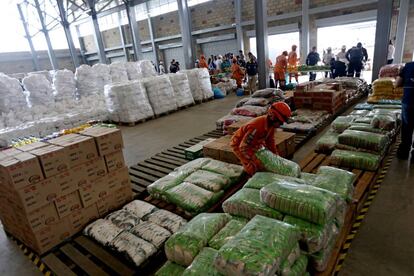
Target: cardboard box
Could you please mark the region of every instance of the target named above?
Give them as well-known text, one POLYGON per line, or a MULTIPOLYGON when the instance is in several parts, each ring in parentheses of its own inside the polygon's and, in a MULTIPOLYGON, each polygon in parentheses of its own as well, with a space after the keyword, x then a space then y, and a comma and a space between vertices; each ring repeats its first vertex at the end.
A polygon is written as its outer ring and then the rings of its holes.
POLYGON ((40 207, 40 208, 30 212, 27 215, 27 220, 29 224, 33 231, 37 231, 39 229, 49 225, 57 223, 59 220, 58 214, 54 203, 52 202, 40 207))
POLYGON ((66 148, 59 146, 51 145, 46 146, 42 147, 30 151, 30 153, 38 157, 40 161, 43 171, 45 177, 48 178, 65 171, 69 169, 69 156, 66 148))
POLYGON ((83 207, 87 207, 93 204, 97 201, 99 197, 97 196, 96 191, 94 188, 94 184, 90 182, 88 182, 79 186, 79 192, 82 204, 83 207))
POLYGON ((36 142, 29 144, 18 147, 16 148, 19 150, 25 152, 29 152, 36 149, 44 147, 49 145, 49 144, 42 142, 38 141, 40 142, 36 142))
POLYGON ((68 215, 72 212, 78 210, 82 208, 82 205, 78 191, 76 191, 69 194, 59 197, 55 200, 55 203, 58 214, 60 218, 63 218, 68 215))
POLYGON ((76 166, 70 169, 71 173, 72 173, 73 183, 75 186, 79 187, 89 182, 88 176, 85 168, 83 164, 82 165, 76 166))
POLYGON ((117 151, 121 151, 123 147, 123 142, 122 135, 120 130, 115 128, 110 128, 98 126, 88 128, 80 132, 80 134, 92 137, 95 139, 96 144, 100 157, 117 151))
POLYGON ((203 146, 215 140, 214 138, 209 138, 196 144, 184 150, 185 155, 186 159, 191 160, 193 160, 199 158, 203 156, 203 146))
POLYGON ((112 172, 117 170, 125 166, 125 162, 122 150, 105 155, 104 157, 106 165, 106 166, 108 172, 112 172))
POLYGON ((74 174, 70 171, 66 171, 62 173, 61 173, 50 178, 56 185, 58 188, 58 196, 63 195, 71 193, 77 190, 78 188, 74 181, 74 174))
POLYGON ((12 157, 8 157, 0 161, 0 181, 11 184, 16 189, 24 187, 31 184, 37 183, 44 179, 43 175, 39 161, 36 156, 29 153, 24 152, 20 152, 12 157))
POLYGON ((99 215, 100 217, 104 216, 110 212, 114 210, 118 209, 124 205, 132 200, 132 191, 131 187, 124 187, 109 195, 105 197, 98 200, 96 204, 98 209, 99 215))
POLYGON ((214 159, 219 160, 220 156, 220 149, 221 143, 220 143, 216 140, 217 141, 213 141, 203 146, 203 155, 204 157, 208 157, 214 159))
POLYGON ((51 202, 56 199, 59 195, 59 188, 53 179, 46 179, 38 183, 29 185, 25 187, 21 188, 17 190, 17 194, 19 198, 23 208, 28 212, 39 208, 51 202))
POLYGON ((106 181, 107 189, 109 193, 110 194, 124 187, 131 187, 131 183, 129 175, 129 172, 127 167, 125 167, 121 169, 108 174, 105 178, 106 178, 106 181))
POLYGON ((237 122, 235 122, 229 126, 227 127, 227 131, 229 135, 235 134, 233 133, 235 132, 240 128, 246 124, 251 121, 251 119, 247 119, 245 120, 241 120, 237 122))
POLYGON ((4 155, 8 157, 11 157, 21 153, 21 151, 15 148, 9 148, 1 151, 2 155, 4 155))
POLYGON ((60 146, 65 147, 69 156, 69 164, 70 168, 94 159, 98 157, 98 154, 94 139, 91 137, 84 136, 76 134, 68 134, 57 138, 49 140, 48 143, 60 146))
POLYGON ((97 157, 99 158, 94 159, 83 164, 82 167, 85 171, 87 180, 92 182, 99 178, 100 178, 106 175, 107 171, 105 162, 103 158, 101 157, 97 157))
POLYGON ((96 204, 94 204, 86 208, 83 208, 68 215, 67 219, 68 218, 71 229, 71 232, 76 233, 80 232, 90 221, 95 220, 100 217, 99 216, 98 210, 96 204))

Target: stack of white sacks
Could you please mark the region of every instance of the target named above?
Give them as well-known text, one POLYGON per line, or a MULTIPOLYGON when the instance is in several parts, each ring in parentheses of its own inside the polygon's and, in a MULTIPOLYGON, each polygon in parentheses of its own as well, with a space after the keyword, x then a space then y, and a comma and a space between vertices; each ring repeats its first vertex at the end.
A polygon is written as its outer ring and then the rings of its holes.
POLYGON ((177 108, 177 104, 174 95, 174 91, 172 85, 168 76, 166 75, 159 75, 161 76, 150 77, 143 80, 149 100, 155 115, 158 115, 178 109, 177 108))
POLYGON ((212 98, 214 95, 211 84, 210 77, 208 70, 206 68, 200 69, 202 68, 195 68, 197 69, 186 70, 180 71, 183 73, 187 74, 191 91, 193 96, 194 101, 200 101, 212 98))
POLYGON ((173 90, 175 99, 177 104, 177 107, 182 107, 194 104, 194 100, 191 91, 189 84, 189 82, 186 74, 182 73, 178 73, 174 74, 168 74, 169 79, 172 85, 173 90))

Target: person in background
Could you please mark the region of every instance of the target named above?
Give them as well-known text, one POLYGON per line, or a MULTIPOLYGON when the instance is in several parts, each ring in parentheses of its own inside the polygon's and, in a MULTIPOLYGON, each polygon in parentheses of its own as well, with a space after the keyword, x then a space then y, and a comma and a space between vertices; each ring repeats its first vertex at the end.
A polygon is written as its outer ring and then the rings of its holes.
POLYGON ((391 39, 389 42, 388 48, 387 63, 388 64, 392 64, 394 59, 395 49, 394 45, 393 44, 391 39))
POLYGON ((204 55, 201 55, 200 57, 199 64, 199 68, 204 68, 208 69, 208 65, 206 61, 206 59, 204 55))
POLYGON ((159 65, 159 74, 162 75, 166 73, 165 70, 165 68, 162 60, 161 62, 160 60, 159 65))
POLYGON ((397 157, 403 160, 407 160, 411 150, 411 163, 414 164, 414 150, 412 149, 413 145, 414 119, 414 62, 410 62, 405 64, 404 68, 402 69, 398 78, 397 77, 396 86, 399 87, 403 87, 402 109, 401 118, 402 123, 401 128, 401 143, 398 149, 397 153, 397 157))
POLYGON ((346 58, 349 62, 348 73, 348 77, 355 77, 359 78, 361 74, 361 72, 363 68, 363 61, 368 59, 368 55, 366 54, 365 56, 362 45, 363 44, 359 43, 355 46, 348 50, 346 54, 346 58))
MULTIPOLYGON (((333 78, 333 69, 335 58, 334 54, 332 52, 332 48, 330 47, 328 47, 326 52, 323 57, 323 62, 326 66, 330 66, 331 71, 330 76, 330 78, 333 78)), ((325 72, 325 78, 327 78, 329 72, 325 72)))
POLYGON ((221 64, 221 70, 224 72, 230 70, 231 66, 230 59, 229 61, 228 56, 229 55, 225 56, 222 63, 221 64))
POLYGON ((360 41, 357 45, 357 47, 361 48, 363 55, 363 61, 365 64, 368 60, 368 54, 366 48, 363 47, 361 42, 360 41))
POLYGON ((249 52, 248 57, 249 55, 249 59, 247 63, 246 64, 246 70, 248 78, 248 86, 251 94, 255 92, 256 90, 256 86, 258 69, 258 65, 256 60, 253 54, 249 52))
POLYGON ((177 73, 178 69, 175 59, 173 59, 170 64, 170 65, 169 69, 170 73, 177 73))
POLYGON ((257 158, 255 154, 261 147, 266 146, 273 154, 278 154, 275 141, 275 129, 287 121, 292 114, 289 106, 283 102, 278 102, 272 104, 268 110, 267 114, 254 119, 237 130, 232 137, 230 144, 234 153, 240 160, 246 172, 250 175, 252 175, 261 170, 262 166, 261 162, 257 158))
POLYGON ((245 60, 245 56, 244 55, 243 50, 239 50, 239 55, 240 59, 245 60))
POLYGON ((296 45, 292 45, 291 51, 288 55, 288 66, 290 70, 289 77, 289 83, 293 82, 292 81, 292 76, 294 76, 297 84, 299 83, 298 78, 297 64, 299 60, 297 54, 296 49, 297 51, 297 47, 296 45))
MULTIPOLYGON (((317 54, 317 49, 315 45, 314 47, 313 45, 312 50, 308 55, 306 61, 306 65, 310 66, 314 66, 317 65, 320 60, 320 57, 318 52, 317 54)), ((314 81, 316 78, 316 73, 312 72, 309 72, 310 75, 309 80, 310 81, 314 81)))
POLYGON ((211 58, 209 58, 208 63, 208 69, 211 70, 215 70, 216 68, 215 67, 214 60, 211 58))
POLYGON ((252 59, 257 62, 257 58, 250 52, 248 54, 248 58, 249 60, 252 59))
POLYGON ((243 58, 239 56, 237 56, 238 64, 243 68, 247 67, 246 66, 246 63, 244 59, 244 55, 243 58))
POLYGON ((280 87, 283 91, 285 88, 286 82, 285 75, 286 77, 287 67, 287 59, 288 53, 289 52, 285 51, 280 55, 276 58, 276 60, 274 70, 275 84, 275 88, 280 87))
POLYGON ((240 66, 238 63, 236 58, 233 58, 232 63, 233 63, 231 67, 232 74, 232 78, 236 80, 237 88, 242 88, 242 82, 244 78, 244 71, 240 66))
POLYGON ((223 62, 222 57, 220 54, 215 61, 216 69, 217 70, 219 70, 220 72, 222 63, 223 62))

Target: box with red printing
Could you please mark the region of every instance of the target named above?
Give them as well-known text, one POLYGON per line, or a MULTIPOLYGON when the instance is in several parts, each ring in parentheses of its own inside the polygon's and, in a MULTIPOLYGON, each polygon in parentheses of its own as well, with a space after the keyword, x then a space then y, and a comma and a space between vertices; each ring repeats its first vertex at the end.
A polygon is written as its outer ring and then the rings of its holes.
POLYGON ((121 151, 123 147, 123 141, 121 131, 118 129, 99 126, 88 128, 80 132, 80 134, 92 137, 95 139, 98 150, 100 157, 117 151, 121 151))
POLYGON ((72 212, 78 210, 82 208, 82 206, 78 191, 76 191, 69 194, 59 197, 55 200, 55 203, 58 214, 60 218, 63 218, 68 215, 72 212))
POLYGON ((119 169, 120 169, 125 166, 125 162, 122 150, 105 155, 104 157, 108 173, 109 172, 115 171, 119 169))
POLYGON ((43 171, 45 177, 48 178, 65 171, 69 169, 69 156, 66 148, 59 146, 51 145, 46 146, 42 147, 30 151, 30 153, 38 157, 40 161, 43 171))

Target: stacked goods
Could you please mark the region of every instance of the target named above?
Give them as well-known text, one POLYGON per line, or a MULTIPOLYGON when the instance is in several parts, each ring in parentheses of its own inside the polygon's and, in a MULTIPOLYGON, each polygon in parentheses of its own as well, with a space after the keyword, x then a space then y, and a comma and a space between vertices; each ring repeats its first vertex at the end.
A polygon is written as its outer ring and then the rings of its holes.
POLYGON ((315 151, 318 152, 325 153, 329 153, 333 151, 338 143, 338 139, 339 133, 335 132, 336 131, 328 130, 317 142, 315 151))
POLYGON ((139 69, 140 67, 140 72, 142 73, 142 77, 146 78, 151 77, 157 76, 158 75, 152 62, 148 60, 141 60, 137 62, 139 69))
POLYGON ((394 93, 395 79, 393 78, 383 78, 375 80, 372 84, 372 93, 369 97, 368 101, 371 102, 376 102, 383 99, 400 99, 394 93))
POLYGON ((268 106, 269 104, 269 100, 265 98, 246 98, 247 100, 244 104, 244 105, 257 106, 268 106))
POLYGON ((241 166, 229 164, 211 159, 207 158, 201 158, 192 161, 176 169, 165 177, 161 178, 152 184, 148 186, 148 191, 153 197, 162 199, 175 204, 191 214, 197 214, 207 209, 216 203, 223 195, 225 190, 237 183, 241 176, 243 171, 241 166))
POLYGON ((271 88, 265 88, 267 89, 259 90, 253 93, 252 98, 265 98, 271 103, 285 100, 285 96, 283 91, 279 89, 271 88))
POLYGON ((22 82, 26 92, 28 93, 27 98, 29 106, 34 107, 50 107, 54 105, 53 93, 53 89, 51 84, 47 78, 43 75, 39 74, 34 74, 36 75, 31 75, 24 78, 22 82))
POLYGON ((375 154, 364 152, 341 150, 338 149, 333 151, 330 160, 331 164, 342 167, 346 167, 364 170, 372 171, 376 171, 378 168, 381 160, 381 156, 375 154))
POLYGON ((233 115, 237 115, 251 117, 257 117, 266 114, 268 108, 266 107, 268 106, 260 106, 244 105, 244 106, 236 108, 233 109, 231 113, 233 115))
POLYGON ((127 62, 124 64, 127 72, 128 78, 130 80, 138 80, 142 78, 142 74, 140 66, 139 66, 138 62, 127 62))
POLYGON ((132 198, 129 176, 122 154, 123 141, 120 131, 114 128, 98 127, 92 127, 84 131, 81 135, 69 134, 43 142, 38 142, 0 152, 1 185, 0 216, 6 231, 14 236, 41 255, 67 238, 77 233, 91 220, 104 215, 109 211, 120 206, 132 198))
POLYGON ((212 98, 214 95, 211 84, 210 80, 210 76, 208 70, 205 68, 201 69, 199 68, 195 68, 197 69, 185 70, 180 71, 188 76, 189 84, 193 98, 196 101, 200 101, 212 98))
POLYGON ((76 69, 75 76, 77 88, 77 92, 80 97, 85 97, 97 94, 102 93, 102 91, 99 91, 99 80, 97 72, 91 67, 88 65, 83 64, 77 68, 76 69))
POLYGON ((317 128, 319 124, 323 123, 326 119, 330 117, 330 115, 328 112, 319 110, 320 111, 308 109, 296 109, 293 113, 288 122, 283 124, 281 128, 287 131, 299 133, 305 133, 313 131, 317 128))
POLYGON ((171 99, 174 99, 174 91, 171 83, 167 75, 160 75, 162 76, 151 77, 144 80, 144 84, 147 92, 148 98, 153 110, 155 115, 160 115, 177 109, 177 105, 176 101, 171 99))
POLYGON ((252 117, 237 115, 232 115, 228 114, 230 115, 226 115, 216 121, 216 129, 224 131, 225 134, 227 134, 227 127, 231 125, 236 122, 250 120, 252 119, 252 117))
POLYGON ((114 62, 116 63, 112 63, 109 65, 111 78, 113 83, 123 82, 127 82, 128 80, 128 75, 125 63, 119 62, 114 62))
POLYGON ((106 85, 113 83, 112 82, 111 70, 109 66, 110 65, 99 63, 96 64, 92 66, 92 70, 94 70, 97 76, 97 86, 100 91, 104 91, 105 84, 106 85))
POLYGON ((344 148, 354 149, 359 150, 363 150, 369 152, 373 152, 378 154, 382 154, 386 149, 389 143, 389 139, 387 136, 380 134, 368 132, 353 130, 346 130, 338 136, 338 142, 337 147, 344 148))
POLYGON ((53 94, 56 102, 60 102, 64 101, 66 105, 67 104, 72 104, 74 103, 74 99, 76 95, 76 83, 73 72, 69 70, 65 69, 63 70, 59 70, 55 72, 53 79, 53 85, 54 89, 53 94))
MULTIPOLYGON (((247 181, 243 188, 248 188, 255 189, 259 190, 269 184, 274 182, 279 183, 284 183, 289 180, 289 183, 294 183, 300 185, 305 185, 309 184, 308 181, 300 178, 285 176, 273 173, 265 172, 257 172, 256 174, 247 181)), ((301 176, 301 178, 303 174, 302 172, 301 176)))
POLYGON ((135 122, 152 117, 154 114, 151 106, 148 100, 144 85, 139 81, 131 81, 124 83, 117 83, 105 86, 105 97, 107 108, 109 112, 111 121, 120 122, 128 123, 135 122))
POLYGON ((195 275, 193 276, 204 275, 219 276, 221 275, 218 271, 214 266, 214 262, 218 252, 214 249, 210 248, 203 248, 188 268, 183 272, 182 276, 186 276, 195 275))
POLYGON ((300 166, 296 163, 289 160, 283 158, 273 153, 265 148, 261 148, 256 152, 256 156, 266 171, 279 174, 288 176, 299 177, 301 171, 300 166))
POLYGON ((188 79, 186 74, 181 73, 177 73, 175 74, 169 74, 168 76, 173 88, 174 92, 175 99, 179 108, 182 107, 194 104, 194 100, 192 95, 191 92, 188 79))
POLYGON ((236 81, 233 79, 226 78, 222 79, 218 83, 214 83, 213 81, 213 89, 216 88, 220 89, 221 92, 225 95, 227 95, 234 91, 237 87, 236 81))
POLYGON ((104 246, 111 248, 122 254, 135 265, 139 266, 156 252, 172 234, 176 232, 186 224, 186 220, 170 212, 163 210, 159 210, 154 206, 142 201, 136 200, 125 205, 122 209, 109 214, 105 219, 99 219, 89 225, 84 229, 83 233, 92 238, 104 246))
POLYGON ((230 240, 247 224, 248 220, 241 218, 236 217, 232 219, 231 219, 208 243, 209 247, 219 250, 222 246, 230 240))
POLYGON ((185 268, 186 267, 181 266, 170 261, 167 261, 155 274, 155 276, 165 276, 180 275, 184 272, 185 268))
POLYGON ((400 74, 400 73, 404 66, 404 64, 388 64, 390 65, 385 65, 382 67, 381 68, 379 74, 379 78, 397 78, 400 74))
POLYGON ((331 127, 335 132, 340 133, 344 132, 345 130, 349 128, 352 122, 354 121, 355 117, 351 116, 339 116, 332 122, 331 127))

